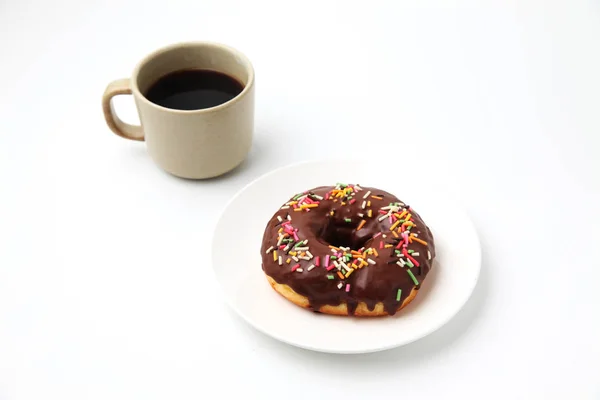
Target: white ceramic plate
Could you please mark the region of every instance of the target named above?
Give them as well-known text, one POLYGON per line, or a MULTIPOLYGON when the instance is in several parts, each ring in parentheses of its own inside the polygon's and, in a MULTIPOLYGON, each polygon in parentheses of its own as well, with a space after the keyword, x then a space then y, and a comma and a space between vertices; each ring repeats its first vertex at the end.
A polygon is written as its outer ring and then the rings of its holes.
POLYGON ((279 340, 296 346, 317 351, 336 353, 363 353, 383 350, 409 343, 430 334, 450 320, 463 306, 475 287, 480 272, 481 252, 477 234, 470 220, 458 204, 434 182, 426 178, 412 179, 410 185, 398 178, 398 169, 360 163, 324 161, 297 164, 273 171, 250 183, 230 200, 218 222, 214 234, 212 251, 213 269, 227 301, 240 316, 258 330, 279 340), (378 187, 395 195, 412 206, 422 217, 434 234, 437 256, 433 268, 423 284, 416 299, 393 317, 370 318, 338 317, 314 313, 296 306, 275 292, 267 282, 261 268, 260 246, 265 226, 275 211, 295 193, 321 185, 333 185, 337 182, 357 183, 366 186, 378 187))

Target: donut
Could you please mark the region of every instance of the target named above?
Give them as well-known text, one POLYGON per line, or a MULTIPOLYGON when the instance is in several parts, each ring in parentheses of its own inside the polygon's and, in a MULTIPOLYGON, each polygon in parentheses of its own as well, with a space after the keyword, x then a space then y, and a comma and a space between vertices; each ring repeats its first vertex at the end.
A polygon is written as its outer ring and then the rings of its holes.
POLYGON ((321 313, 337 315, 374 316, 393 315, 413 300, 432 266, 435 256, 434 240, 431 231, 413 209, 388 192, 379 189, 352 184, 338 184, 334 186, 321 186, 294 195, 278 209, 268 222, 264 232, 261 249, 262 269, 269 283, 275 291, 298 306, 321 313))

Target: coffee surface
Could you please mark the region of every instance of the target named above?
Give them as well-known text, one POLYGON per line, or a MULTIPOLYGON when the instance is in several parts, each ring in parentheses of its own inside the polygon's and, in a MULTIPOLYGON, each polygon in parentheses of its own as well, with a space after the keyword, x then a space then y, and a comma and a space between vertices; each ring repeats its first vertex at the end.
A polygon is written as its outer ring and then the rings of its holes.
POLYGON ((232 99, 242 92, 244 86, 237 80, 223 73, 211 70, 197 69, 175 71, 160 78, 145 92, 145 97, 152 102, 166 108, 182 110, 194 110, 215 107, 232 99))

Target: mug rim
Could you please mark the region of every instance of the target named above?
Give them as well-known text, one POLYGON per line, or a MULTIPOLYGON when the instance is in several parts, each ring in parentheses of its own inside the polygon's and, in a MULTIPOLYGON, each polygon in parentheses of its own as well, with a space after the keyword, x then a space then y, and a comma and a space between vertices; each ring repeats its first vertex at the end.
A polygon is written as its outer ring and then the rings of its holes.
POLYGON ((147 55, 141 60, 137 64, 130 79, 132 91, 135 97, 156 109, 180 114, 211 113, 229 107, 241 100, 254 85, 254 68, 247 56, 240 51, 228 45, 222 43, 209 41, 192 41, 190 42, 179 42, 158 48, 147 55), (141 92, 138 87, 137 78, 140 71, 146 64, 159 55, 171 50, 179 48, 194 47, 208 47, 219 48, 227 51, 243 61, 248 72, 248 79, 242 91, 233 98, 225 102, 215 106, 206 108, 190 110, 183 110, 170 108, 161 106, 147 99, 141 92))

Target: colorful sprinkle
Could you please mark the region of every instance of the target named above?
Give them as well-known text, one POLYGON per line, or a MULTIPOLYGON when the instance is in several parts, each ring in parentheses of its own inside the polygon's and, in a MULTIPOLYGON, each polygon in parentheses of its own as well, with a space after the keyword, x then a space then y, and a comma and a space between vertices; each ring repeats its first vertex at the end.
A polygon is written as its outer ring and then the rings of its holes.
POLYGON ((278 258, 278 263, 281 267, 282 263, 282 258, 280 255, 278 258))
POLYGON ((408 253, 406 249, 404 247, 403 252, 403 253, 416 267, 420 266, 419 262, 410 255, 408 253))
POLYGON ((407 269, 407 271, 413 281, 415 285, 418 285, 419 283, 418 281, 410 269, 407 269))
POLYGON ((271 246, 266 250, 266 254, 269 254, 274 248, 275 247, 271 246))
POLYGON ((307 268, 307 271, 310 271, 316 267, 314 266, 316 265, 312 264, 307 268))
POLYGON ((413 235, 411 235, 411 239, 426 246, 429 244, 427 242, 422 240, 418 238, 413 235))
POLYGON ((278 256, 277 255, 277 251, 275 251, 277 250, 273 251, 273 260, 276 261, 278 256))
POLYGON ((330 281, 331 280, 335 279, 334 275, 330 274, 328 274, 327 277, 330 281))
POLYGON ((401 297, 402 290, 400 289, 398 289, 397 292, 396 297, 396 301, 399 302, 401 297))
POLYGON ((342 278, 342 280, 345 279, 344 275, 339 271, 337 271, 337 273, 341 280, 342 278))
POLYGON ((350 291, 350 284, 346 284, 346 286, 345 291, 348 292, 350 291))
POLYGON ((352 222, 351 218, 346 218, 343 220, 347 223, 351 223, 352 222))
POLYGON ((356 230, 358 231, 359 230, 366 224, 366 220, 363 219, 359 224, 356 230))
POLYGON ((371 191, 367 191, 367 192, 363 197, 363 199, 369 198, 368 197, 371 193, 371 191))
POLYGON ((298 264, 295 264, 291 269, 292 272, 296 271, 300 266, 299 262, 298 264))

